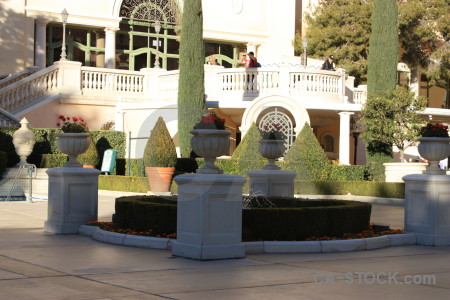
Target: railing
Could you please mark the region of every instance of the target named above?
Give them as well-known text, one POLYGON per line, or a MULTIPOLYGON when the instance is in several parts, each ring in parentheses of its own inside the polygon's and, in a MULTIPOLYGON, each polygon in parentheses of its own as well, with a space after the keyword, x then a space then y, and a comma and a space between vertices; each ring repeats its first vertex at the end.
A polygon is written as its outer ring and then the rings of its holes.
POLYGON ((18 82, 11 84, 0 90, 0 108, 10 112, 17 108, 21 107, 38 98, 46 94, 53 92, 57 93, 58 87, 58 68, 54 65, 52 66, 37 72, 18 82))
POLYGON ((108 93, 130 95, 130 96, 137 95, 143 95, 144 85, 143 83, 144 77, 141 72, 135 71, 128 71, 109 69, 90 67, 81 67, 82 85, 82 90, 83 94, 95 93, 98 94, 108 93))
POLYGON ((0 127, 20 127, 20 120, 16 118, 16 117, 4 110, 0 108, 0 127))
POLYGON ((217 73, 219 84, 219 88, 222 93, 238 92, 243 94, 245 96, 250 96, 266 94, 277 91, 280 85, 279 78, 279 70, 259 69, 252 68, 250 69, 242 69, 231 69, 221 70, 217 73))
POLYGON ((365 89, 355 88, 354 91, 353 98, 353 102, 356 104, 363 104, 366 102, 367 96, 367 92, 365 89))
POLYGON ((159 75, 159 93, 161 96, 161 98, 176 98, 178 93, 178 92, 178 91, 179 70, 174 71, 169 71, 163 75, 159 75))
POLYGON ((25 78, 34 73, 40 68, 33 66, 32 67, 28 67, 28 68, 24 70, 9 76, 1 80, 0 81, 0 89, 1 89, 11 84, 19 81, 24 78, 25 78))
POLYGON ((289 75, 289 89, 291 95, 297 95, 305 93, 315 93, 325 95, 341 96, 341 94, 343 99, 343 91, 342 80, 343 74, 336 72, 332 72, 332 74, 324 74, 331 72, 323 71, 312 71, 308 69, 304 71, 291 71, 289 75))

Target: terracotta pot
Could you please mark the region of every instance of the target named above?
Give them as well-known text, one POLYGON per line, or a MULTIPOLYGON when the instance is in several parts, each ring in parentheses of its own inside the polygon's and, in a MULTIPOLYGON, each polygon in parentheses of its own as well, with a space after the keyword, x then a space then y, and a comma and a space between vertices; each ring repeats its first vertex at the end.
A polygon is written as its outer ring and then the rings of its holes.
POLYGON ((172 179, 173 175, 175 171, 175 167, 145 167, 147 174, 149 182, 151 192, 169 192, 172 179))
POLYGON ((190 131, 193 136, 190 143, 192 149, 196 154, 205 159, 205 165, 199 169, 197 169, 197 173, 210 174, 221 174, 224 172, 217 167, 214 163, 217 157, 223 155, 227 153, 230 147, 230 141, 229 137, 231 134, 231 132, 227 130, 205 129, 195 129, 190 131))
POLYGON ((258 147, 259 152, 264 158, 268 159, 268 164, 263 167, 263 169, 268 170, 279 170, 280 168, 275 164, 275 160, 283 155, 286 149, 284 140, 262 140, 258 143, 260 143, 259 148, 258 147))
POLYGON ((57 139, 56 143, 59 150, 63 153, 68 155, 69 159, 62 167, 83 167, 77 160, 77 156, 83 153, 88 149, 89 145, 89 141, 87 138, 89 137, 89 133, 60 133, 56 134, 57 139))
POLYGON ((95 166, 93 165, 83 165, 83 168, 95 168, 95 166))
POLYGON ((444 159, 450 156, 450 138, 440 137, 422 137, 417 139, 420 143, 418 146, 418 151, 421 156, 425 159, 429 161, 429 165, 425 171, 423 171, 424 174, 435 175, 444 175, 447 173, 439 168, 439 161, 444 159))

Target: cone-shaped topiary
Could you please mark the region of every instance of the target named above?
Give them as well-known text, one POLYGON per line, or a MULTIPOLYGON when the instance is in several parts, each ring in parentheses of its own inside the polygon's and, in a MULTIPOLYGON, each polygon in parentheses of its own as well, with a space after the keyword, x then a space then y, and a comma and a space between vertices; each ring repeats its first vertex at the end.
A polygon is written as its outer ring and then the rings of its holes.
POLYGON ((91 165, 95 167, 99 164, 99 154, 92 136, 89 131, 86 132, 90 134, 88 138, 89 142, 89 146, 86 152, 85 152, 78 156, 78 161, 83 165, 91 165))
POLYGON ((293 171, 297 173, 296 180, 326 180, 330 171, 331 165, 324 151, 315 136, 312 129, 308 123, 306 123, 287 153, 284 160, 286 169, 293 171))
POLYGON ((175 145, 172 139, 164 121, 162 117, 159 117, 151 133, 146 145, 144 152, 143 159, 145 167, 175 167, 177 158, 176 150, 175 145))
POLYGON ((234 161, 238 175, 247 176, 247 172, 253 170, 261 169, 266 163, 267 165, 267 160, 260 155, 258 150, 259 144, 260 139, 261 141, 261 135, 259 129, 254 122, 234 152, 232 156, 232 160, 234 161))

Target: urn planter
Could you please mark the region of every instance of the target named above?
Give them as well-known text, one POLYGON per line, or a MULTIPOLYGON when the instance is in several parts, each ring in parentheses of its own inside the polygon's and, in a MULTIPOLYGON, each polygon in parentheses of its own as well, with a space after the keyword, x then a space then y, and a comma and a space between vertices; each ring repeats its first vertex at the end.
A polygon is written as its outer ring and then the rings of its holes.
POLYGON ((442 137, 422 137, 418 139, 419 143, 418 147, 418 151, 421 156, 425 159, 429 161, 429 165, 423 173, 423 174, 434 175, 445 175, 445 171, 439 168, 439 161, 444 159, 450 156, 450 138, 442 137))
POLYGON ((87 150, 89 146, 89 142, 88 138, 90 133, 59 133, 55 135, 58 139, 56 141, 57 146, 60 151, 65 154, 68 155, 69 159, 62 167, 82 167, 82 164, 78 163, 77 156, 83 153, 87 150))
POLYGON ((20 162, 17 164, 20 165, 27 164, 26 158, 32 153, 35 142, 35 135, 28 127, 29 122, 24 118, 20 121, 21 126, 18 130, 13 133, 13 143, 17 154, 20 158, 20 162))
POLYGON ((262 140, 258 143, 260 143, 259 148, 258 147, 259 152, 264 158, 268 159, 268 164, 263 167, 264 170, 279 170, 280 168, 275 164, 275 160, 282 156, 286 149, 285 144, 284 146, 285 141, 283 140, 262 140))
POLYGON ((217 167, 214 163, 217 157, 223 155, 227 153, 230 147, 230 138, 231 132, 227 130, 207 129, 195 129, 190 131, 193 136, 190 143, 192 149, 196 154, 205 159, 206 164, 199 169, 197 169, 197 173, 208 174, 221 174, 224 172, 217 167))

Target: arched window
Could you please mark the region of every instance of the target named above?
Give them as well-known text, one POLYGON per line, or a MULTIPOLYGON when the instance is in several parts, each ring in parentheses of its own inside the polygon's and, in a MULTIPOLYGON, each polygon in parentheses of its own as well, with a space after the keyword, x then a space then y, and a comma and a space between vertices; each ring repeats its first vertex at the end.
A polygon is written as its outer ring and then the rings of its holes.
POLYGON ((294 126, 290 116, 286 113, 282 111, 282 108, 274 107, 265 111, 260 119, 258 124, 258 128, 263 131, 278 130, 284 134, 285 138, 286 152, 290 148, 295 138, 294 130, 294 126))

